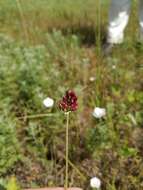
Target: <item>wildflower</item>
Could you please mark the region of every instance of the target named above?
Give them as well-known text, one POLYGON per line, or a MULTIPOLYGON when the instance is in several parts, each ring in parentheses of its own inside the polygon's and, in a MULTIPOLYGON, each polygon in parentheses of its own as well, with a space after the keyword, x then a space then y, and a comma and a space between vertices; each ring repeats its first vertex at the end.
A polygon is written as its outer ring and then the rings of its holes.
POLYGON ((112 69, 116 69, 116 65, 114 65, 113 64, 112 69))
POLYGON ((95 108, 92 114, 95 118, 101 118, 105 116, 106 115, 106 111, 105 108, 103 108, 95 107, 95 108))
POLYGON ((98 190, 101 186, 101 180, 99 178, 95 177, 94 177, 90 179, 90 186, 93 188, 97 188, 98 190))
POLYGON ((47 98, 43 100, 43 103, 45 107, 49 108, 53 107, 54 103, 54 100, 48 97, 47 98))
POLYGON ((69 90, 67 90, 65 95, 59 103, 59 108, 65 112, 74 111, 76 111, 78 106, 77 101, 77 97, 73 91, 69 90))
POLYGON ((90 82, 94 82, 96 79, 96 78, 92 76, 92 77, 89 78, 90 82))
POLYGON ((59 108, 65 112, 66 118, 66 160, 65 175, 65 188, 66 190, 68 189, 69 169, 68 165, 69 155, 69 124, 70 112, 72 111, 76 111, 78 106, 77 101, 77 97, 75 93, 73 91, 69 90, 68 90, 63 97, 61 101, 60 99, 59 106, 59 108))

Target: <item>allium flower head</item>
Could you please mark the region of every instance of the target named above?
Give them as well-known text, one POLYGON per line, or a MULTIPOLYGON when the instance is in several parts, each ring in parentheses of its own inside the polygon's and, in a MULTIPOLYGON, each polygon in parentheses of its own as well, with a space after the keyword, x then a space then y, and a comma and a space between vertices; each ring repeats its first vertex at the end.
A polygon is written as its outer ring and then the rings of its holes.
POLYGON ((74 92, 74 91, 69 90, 67 91, 66 92, 64 96, 60 102, 59 103, 59 108, 65 112, 74 111, 76 111, 78 106, 77 101, 77 97, 75 93, 74 92))

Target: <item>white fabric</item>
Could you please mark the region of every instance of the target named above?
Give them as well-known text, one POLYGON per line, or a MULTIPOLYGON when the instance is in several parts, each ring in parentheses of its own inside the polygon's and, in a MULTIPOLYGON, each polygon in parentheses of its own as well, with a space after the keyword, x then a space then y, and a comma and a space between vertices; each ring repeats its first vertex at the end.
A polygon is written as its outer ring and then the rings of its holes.
POLYGON ((140 27, 140 40, 143 41, 143 0, 140 0, 139 5, 139 13, 140 27))
MULTIPOLYGON (((107 42, 108 41, 110 43, 122 43, 124 38, 124 32, 125 28, 128 23, 129 18, 130 14, 131 0, 112 0, 111 3, 109 19, 108 34, 107 42)), ((139 10, 140 28, 140 37, 142 41, 143 39, 143 0, 140 0, 139 10)))

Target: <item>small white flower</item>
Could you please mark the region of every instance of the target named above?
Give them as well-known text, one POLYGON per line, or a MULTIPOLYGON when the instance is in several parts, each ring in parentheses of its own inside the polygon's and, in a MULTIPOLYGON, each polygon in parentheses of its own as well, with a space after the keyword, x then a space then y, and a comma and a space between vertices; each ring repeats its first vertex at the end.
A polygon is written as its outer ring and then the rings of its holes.
POLYGON ((94 113, 92 113, 95 118, 100 118, 105 116, 106 114, 106 109, 104 108, 95 107, 95 108, 93 112, 94 113))
POLYGON ((93 77, 91 77, 88 79, 92 82, 95 81, 96 78, 92 76, 93 77))
POLYGON ((116 69, 116 65, 114 65, 113 64, 112 69, 116 69))
POLYGON ((101 180, 99 178, 95 177, 94 177, 90 179, 90 186, 93 188, 97 188, 98 190, 101 186, 101 180))
POLYGON ((53 107, 54 103, 54 100, 48 97, 47 98, 43 100, 43 103, 45 107, 49 108, 53 107))

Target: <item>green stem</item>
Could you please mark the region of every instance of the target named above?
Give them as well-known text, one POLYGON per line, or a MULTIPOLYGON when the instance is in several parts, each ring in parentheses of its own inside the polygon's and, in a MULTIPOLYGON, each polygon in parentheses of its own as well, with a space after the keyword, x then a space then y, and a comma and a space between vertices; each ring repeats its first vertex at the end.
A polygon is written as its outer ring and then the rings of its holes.
POLYGON ((66 125, 66 169, 65 184, 65 190, 69 189, 68 188, 68 164, 69 154, 68 156, 69 150, 69 116, 70 112, 67 112, 66 115, 66 122, 67 120, 66 125))
POLYGON ((79 170, 69 159, 68 161, 69 165, 74 169, 75 169, 76 172, 82 177, 83 181, 86 181, 87 179, 79 170))
POLYGON ((98 11, 97 18, 97 26, 98 24, 97 28, 98 32, 97 30, 97 41, 98 55, 100 55, 101 47, 101 4, 100 0, 98 0, 98 9, 97 13, 98 11))
POLYGON ((30 119, 41 118, 46 117, 59 116, 56 114, 50 113, 46 113, 44 114, 40 114, 30 115, 19 117, 17 118, 20 119, 30 119))
POLYGON ((21 19, 23 29, 24 33, 25 39, 28 43, 29 39, 29 38, 27 29, 24 15, 23 10, 21 5, 20 0, 16 0, 16 2, 19 12, 21 19))

